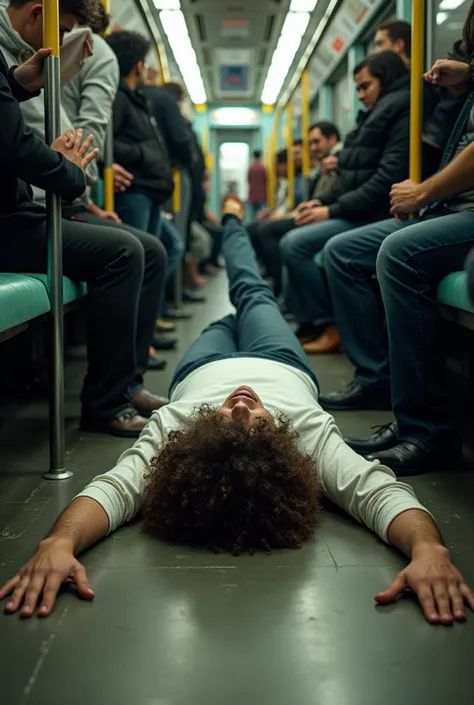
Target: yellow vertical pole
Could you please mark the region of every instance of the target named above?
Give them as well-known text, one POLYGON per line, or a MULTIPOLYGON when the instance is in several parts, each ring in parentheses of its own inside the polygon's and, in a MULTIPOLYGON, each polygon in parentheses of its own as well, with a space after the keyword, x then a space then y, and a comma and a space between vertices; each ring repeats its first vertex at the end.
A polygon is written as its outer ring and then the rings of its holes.
POLYGON ((270 150, 273 163, 272 180, 269 187, 269 196, 268 200, 270 208, 274 208, 276 204, 276 189, 277 185, 276 172, 276 166, 275 162, 278 149, 278 138, 280 126, 281 114, 280 109, 277 109, 274 118, 274 123, 271 138, 271 146, 270 150))
POLYGON ((302 115, 301 124, 303 145, 302 166, 302 172, 304 188, 304 200, 309 199, 308 188, 310 169, 310 158, 309 135, 309 75, 307 67, 303 72, 301 77, 302 95, 302 115))
POLYGON ((295 201, 294 197, 295 177, 295 172, 293 152, 293 109, 292 102, 290 99, 286 107, 287 113, 287 157, 288 165, 287 163, 288 175, 288 197, 289 211, 293 210, 295 201))
POLYGON ((175 215, 180 212, 181 208, 181 173, 175 169, 174 174, 174 180, 173 203, 173 211, 175 215))
MULTIPOLYGON (((112 114, 111 114, 108 127, 106 132, 104 148, 104 168, 103 172, 104 186, 104 207, 106 211, 113 212, 115 209, 114 186, 113 155, 113 133, 112 114)), ((107 14, 110 14, 110 0, 102 0, 102 3, 107 14)), ((110 34, 110 28, 106 28, 105 35, 110 34)))
POLYGON ((410 178, 417 182, 421 182, 422 170, 422 145, 421 141, 423 112, 422 106, 423 86, 424 60, 424 20, 425 4, 424 0, 412 0, 412 46, 411 69, 411 98, 410 121, 410 178))

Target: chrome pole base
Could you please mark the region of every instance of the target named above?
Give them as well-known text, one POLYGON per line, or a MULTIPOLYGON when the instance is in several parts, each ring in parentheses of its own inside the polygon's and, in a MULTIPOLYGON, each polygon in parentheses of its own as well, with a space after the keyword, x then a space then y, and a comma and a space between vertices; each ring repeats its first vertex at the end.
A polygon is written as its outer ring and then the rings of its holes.
POLYGON ((64 469, 57 471, 48 471, 42 475, 43 479, 52 480, 65 480, 73 477, 74 473, 69 470, 64 469))

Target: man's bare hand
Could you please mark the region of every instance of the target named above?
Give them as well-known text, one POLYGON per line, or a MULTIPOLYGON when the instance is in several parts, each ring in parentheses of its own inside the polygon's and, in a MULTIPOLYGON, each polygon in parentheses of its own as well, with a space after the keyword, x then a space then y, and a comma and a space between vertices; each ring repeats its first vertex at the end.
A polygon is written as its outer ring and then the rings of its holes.
POLYGON ((452 60, 437 60, 430 70, 424 74, 424 78, 428 82, 447 89, 452 92, 457 94, 461 94, 467 91, 470 78, 470 68, 468 64, 452 60))
POLYGON ((16 613, 21 607, 21 617, 28 618, 32 616, 39 603, 38 616, 46 618, 53 610, 58 592, 62 584, 69 581, 76 585, 78 594, 84 599, 91 600, 95 597, 88 581, 85 569, 74 556, 70 542, 66 540, 52 537, 42 542, 39 546, 36 554, 17 574, 0 589, 0 600, 10 595, 5 607, 5 613, 9 614, 16 613))
POLYGON ((96 149, 89 151, 93 141, 93 135, 89 135, 83 142, 83 131, 81 127, 77 131, 69 130, 51 143, 52 149, 63 154, 67 159, 75 164, 84 171, 93 160, 97 158, 100 150, 96 149))
POLYGON ((390 213, 393 215, 417 213, 424 204, 421 192, 421 185, 412 180, 408 179, 404 181, 393 185, 390 193, 391 209, 390 213))
POLYGON ((301 227, 307 225, 319 223, 329 219, 329 208, 324 206, 320 206, 318 207, 314 207, 297 214, 295 218, 295 222, 298 227, 301 227))
POLYGON ((474 612, 474 591, 470 588, 461 574, 452 563, 449 552, 444 546, 437 544, 423 544, 413 550, 411 563, 397 575, 389 588, 375 597, 376 602, 381 605, 393 603, 404 591, 410 590, 416 593, 426 618, 431 624, 439 624, 450 625, 455 621, 462 621, 466 620, 465 609, 465 602, 474 612))
POLYGON ((115 163, 113 164, 114 182, 114 188, 115 192, 124 192, 131 186, 134 176, 119 164, 115 163))
POLYGON ((338 170, 338 156, 330 156, 326 158, 321 162, 321 169, 322 173, 326 174, 330 174, 338 170))

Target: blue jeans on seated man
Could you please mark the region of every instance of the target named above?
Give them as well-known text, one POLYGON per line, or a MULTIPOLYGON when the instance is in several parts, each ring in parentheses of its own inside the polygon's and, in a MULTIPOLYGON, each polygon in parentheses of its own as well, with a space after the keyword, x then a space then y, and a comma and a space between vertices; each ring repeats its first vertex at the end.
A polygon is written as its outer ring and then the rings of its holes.
POLYGON ((299 324, 312 323, 317 326, 323 326, 333 324, 333 311, 325 271, 313 261, 314 256, 321 251, 329 240, 337 235, 348 231, 360 226, 360 222, 354 223, 344 219, 331 219, 327 221, 293 229, 280 239, 280 249, 283 265, 287 267, 289 292, 287 304, 299 324))
POLYGON ((282 316, 277 302, 270 287, 261 277, 255 255, 246 230, 239 220, 233 216, 226 216, 223 237, 223 250, 228 274, 230 299, 236 310, 236 314, 229 315, 213 323, 205 329, 186 353, 177 367, 169 391, 170 395, 177 384, 198 368, 213 361, 235 357, 259 357, 284 363, 304 371, 317 386, 317 380, 307 361, 306 355, 282 316))
POLYGON ((161 217, 161 205, 146 193, 130 189, 122 193, 115 193, 115 209, 123 223, 149 233, 159 238, 161 233, 162 222, 161 217))
POLYGON ((451 272, 462 269, 467 255, 474 244, 474 211, 455 212, 439 208, 421 218, 400 222, 395 219, 385 220, 336 237, 324 249, 324 260, 336 322, 346 353, 356 368, 355 379, 359 384, 391 387, 392 405, 398 424, 399 440, 410 441, 428 451, 453 434, 454 419, 447 401, 447 383, 441 318, 437 301, 437 287, 441 279, 451 272))

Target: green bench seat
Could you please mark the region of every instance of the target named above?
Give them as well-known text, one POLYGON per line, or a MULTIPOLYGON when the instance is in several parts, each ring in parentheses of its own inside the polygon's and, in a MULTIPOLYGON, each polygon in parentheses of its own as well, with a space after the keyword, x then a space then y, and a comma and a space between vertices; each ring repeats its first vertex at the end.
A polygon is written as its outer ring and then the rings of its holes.
MULTIPOLYGON (((463 271, 459 271, 451 273, 442 279, 438 286, 437 293, 437 298, 440 303, 451 307, 460 310, 470 313, 474 313, 474 308, 469 299, 467 291, 467 274, 463 271)), ((323 255, 322 251, 314 255, 314 262, 319 266, 324 268, 323 255)))
MULTIPOLYGON (((51 308, 47 288, 47 276, 40 274, 24 274, 0 273, 0 333, 13 329, 49 312, 51 308)), ((64 276, 63 282, 64 298, 64 305, 69 304, 85 296, 88 290, 84 283, 76 283, 64 276)))

